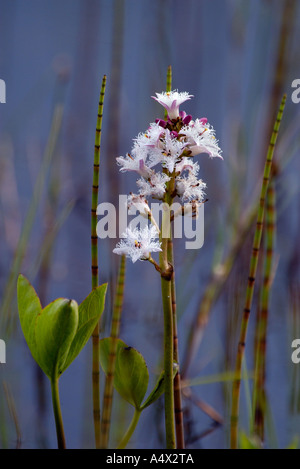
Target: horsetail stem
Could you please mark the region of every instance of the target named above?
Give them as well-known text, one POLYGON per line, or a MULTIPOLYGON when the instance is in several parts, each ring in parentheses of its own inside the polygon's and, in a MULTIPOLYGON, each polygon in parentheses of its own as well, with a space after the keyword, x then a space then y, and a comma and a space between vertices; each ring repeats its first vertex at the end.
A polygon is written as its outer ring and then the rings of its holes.
MULTIPOLYGON (((171 92, 172 88, 172 69, 171 65, 169 65, 167 71, 166 88, 166 92, 171 92)), ((165 110, 164 117, 165 120, 167 120, 168 116, 167 110, 165 110)))
POLYGON ((238 446, 238 429, 239 409, 240 387, 241 383, 242 365, 244 354, 249 319, 252 303, 255 279, 256 274, 264 219, 264 208, 265 200, 270 178, 272 162, 275 146, 282 117, 286 101, 286 94, 282 99, 275 123, 270 142, 265 163, 263 179, 257 217, 256 226, 253 243, 246 294, 245 305, 243 314, 239 341, 235 368, 236 374, 236 378, 233 383, 232 396, 231 427, 231 448, 235 450, 238 446))
MULTIPOLYGON (((92 289, 95 289, 98 285, 99 278, 98 265, 98 239, 96 230, 97 222, 97 218, 96 214, 98 202, 99 184, 100 154, 101 136, 103 109, 106 80, 106 75, 104 75, 102 81, 98 110, 95 138, 94 157, 93 173, 92 192, 91 225, 91 258, 92 264, 91 268, 92 284, 92 289)), ((100 447, 101 426, 100 417, 100 373, 99 369, 100 365, 99 352, 99 341, 100 325, 98 323, 93 332, 92 337, 93 350, 92 355, 92 378, 93 400, 93 412, 96 449, 100 447)))
POLYGON ((255 367, 253 408, 254 410, 254 433, 259 437, 261 441, 264 441, 264 417, 266 405, 265 386, 266 350, 267 328, 268 321, 269 303, 270 290, 272 281, 272 272, 273 250, 275 233, 276 217, 276 197, 274 183, 271 179, 267 192, 266 207, 265 242, 264 259, 264 271, 259 310, 258 331, 258 337, 256 355, 256 363, 255 367))
POLYGON ((120 325, 120 321, 123 303, 125 279, 126 258, 123 254, 121 258, 117 283, 117 287, 114 300, 114 304, 112 317, 111 332, 110 336, 112 340, 109 353, 108 363, 108 367, 105 381, 103 403, 103 409, 101 425, 101 448, 107 448, 109 438, 109 434, 111 414, 113 395, 113 386, 114 376, 117 345, 117 340, 119 337, 120 325))

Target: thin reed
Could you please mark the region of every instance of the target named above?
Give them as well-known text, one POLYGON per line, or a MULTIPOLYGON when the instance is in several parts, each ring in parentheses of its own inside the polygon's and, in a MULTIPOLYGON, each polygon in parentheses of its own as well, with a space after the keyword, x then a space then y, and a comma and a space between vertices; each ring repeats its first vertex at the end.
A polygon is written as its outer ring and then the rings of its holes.
MULTIPOLYGON (((95 138, 93 171, 92 194, 91 219, 91 263, 92 289, 98 288, 99 280, 98 255, 97 218, 97 214, 99 186, 100 158, 101 137, 104 99, 106 83, 106 75, 103 76, 98 107, 98 111, 95 138)), ((101 434, 100 399, 100 365, 99 352, 100 354, 99 343, 100 326, 98 322, 95 328, 92 335, 93 352, 92 353, 92 369, 93 409, 94 427, 96 448, 100 448, 101 434)))
POLYGON ((118 276, 113 308, 110 337, 111 339, 108 363, 108 368, 105 379, 103 401, 103 408, 101 424, 101 448, 107 448, 109 440, 109 433, 111 421, 111 414, 113 398, 113 387, 115 367, 117 344, 117 339, 119 338, 120 330, 121 315, 122 311, 124 294, 125 282, 126 258, 125 256, 121 256, 118 276))
POLYGON ((273 270, 274 266, 273 260, 274 254, 274 244, 276 221, 276 198, 274 182, 271 180, 268 188, 266 202, 266 221, 264 227, 265 238, 264 249, 264 256, 263 275, 257 327, 258 332, 254 384, 253 398, 254 420, 253 433, 259 437, 262 443, 265 438, 265 426, 264 419, 266 408, 266 391, 265 387, 266 365, 267 325, 268 327, 269 308, 270 292, 274 274, 273 270))
POLYGON ((242 366, 245 351, 247 331, 252 304, 254 290, 254 286, 257 268, 264 220, 264 211, 265 200, 268 188, 271 172, 272 162, 275 146, 282 117, 286 101, 286 95, 284 95, 281 102, 272 134, 266 159, 262 184, 261 193, 257 216, 256 226, 253 243, 249 271, 245 303, 243 314, 238 347, 236 359, 235 370, 238 377, 233 383, 232 394, 231 425, 231 448, 235 450, 238 446, 238 431, 239 411, 240 393, 242 366))

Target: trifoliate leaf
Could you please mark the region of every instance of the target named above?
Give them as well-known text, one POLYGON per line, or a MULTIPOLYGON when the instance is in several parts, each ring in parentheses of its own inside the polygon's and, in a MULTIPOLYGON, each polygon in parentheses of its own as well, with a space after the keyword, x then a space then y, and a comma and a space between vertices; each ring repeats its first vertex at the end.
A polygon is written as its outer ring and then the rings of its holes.
POLYGON ((57 299, 42 309, 40 301, 34 289, 28 280, 21 274, 18 279, 18 307, 21 326, 27 343, 33 357, 44 372, 51 380, 58 378, 61 374, 72 362, 80 352, 87 342, 100 318, 103 311, 107 284, 98 287, 92 291, 79 307, 76 301, 62 298, 57 299))

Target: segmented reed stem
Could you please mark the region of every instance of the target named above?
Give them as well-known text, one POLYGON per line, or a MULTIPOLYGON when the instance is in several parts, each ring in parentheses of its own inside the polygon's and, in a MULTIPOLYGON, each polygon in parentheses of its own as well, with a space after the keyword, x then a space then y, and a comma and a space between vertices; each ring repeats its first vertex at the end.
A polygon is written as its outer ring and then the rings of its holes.
POLYGON ((267 193, 266 208, 265 240, 263 285, 262 286, 259 310, 257 350, 256 351, 256 363, 255 368, 253 409, 254 407, 254 433, 259 437, 262 442, 264 441, 264 418, 266 406, 265 385, 266 359, 267 328, 268 320, 270 291, 273 278, 272 266, 276 219, 276 197, 274 183, 271 179, 267 193))
POLYGON ((110 337, 111 337, 111 346, 108 361, 108 367, 105 381, 103 403, 103 408, 101 424, 101 448, 107 448, 109 437, 111 414, 113 395, 113 388, 115 365, 117 346, 117 340, 119 337, 121 315, 123 303, 125 279, 126 257, 123 255, 120 262, 116 293, 115 294, 110 337))
POLYGON ((255 279, 256 273, 262 233, 264 216, 264 208, 265 200, 270 178, 272 162, 275 146, 286 100, 286 94, 282 99, 272 134, 267 154, 267 158, 265 164, 260 201, 258 211, 250 264, 245 304, 242 320, 240 335, 236 360, 235 370, 236 372, 235 376, 237 377, 233 383, 232 396, 231 429, 231 448, 235 450, 238 446, 238 430, 239 408, 240 388, 241 382, 242 364, 244 355, 247 331, 253 296, 255 279))
MULTIPOLYGON (((99 184, 100 156, 101 134, 104 98, 106 82, 106 75, 103 76, 98 109, 95 139, 94 156, 92 191, 91 226, 91 259, 92 263, 91 267, 92 281, 92 289, 96 288, 99 283, 98 260, 98 239, 96 230, 97 222, 97 217, 96 215, 98 202, 99 184)), ((92 365, 92 378, 93 400, 93 407, 94 427, 96 448, 100 448, 100 435, 101 431, 100 412, 100 368, 99 351, 100 353, 99 341, 100 325, 98 323, 93 332, 92 337, 93 350, 92 365)))
MULTIPOLYGON (((167 71, 166 88, 166 92, 171 92, 172 88, 172 69, 171 65, 169 65, 167 71)), ((165 110, 164 117, 165 120, 167 120, 168 115, 167 110, 165 110)))

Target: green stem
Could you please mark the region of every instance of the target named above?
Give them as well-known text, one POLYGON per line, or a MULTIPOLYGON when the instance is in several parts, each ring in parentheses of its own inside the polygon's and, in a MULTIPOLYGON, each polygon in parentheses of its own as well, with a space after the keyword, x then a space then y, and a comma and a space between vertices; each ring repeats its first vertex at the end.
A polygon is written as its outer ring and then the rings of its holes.
POLYGON ((113 388, 117 347, 119 335, 121 315, 123 303, 125 279, 126 258, 123 254, 121 258, 118 277, 117 286, 115 297, 112 317, 111 334, 110 333, 111 341, 111 347, 109 352, 108 365, 104 387, 103 406, 103 411, 101 423, 101 448, 107 448, 109 437, 112 404, 113 398, 113 388))
POLYGON ((169 263, 173 266, 173 270, 171 280, 171 294, 172 304, 173 326, 173 358, 174 362, 178 364, 178 370, 175 376, 174 381, 174 396, 175 418, 176 442, 176 449, 185 449, 184 435, 183 414, 182 408, 181 389, 181 380, 179 364, 178 336, 177 327, 177 315, 176 296, 176 292, 175 273, 174 264, 173 241, 171 237, 168 241, 168 259, 169 263))
MULTIPOLYGON (((160 238, 162 249, 160 256, 161 287, 164 318, 164 357, 165 389, 164 395, 165 403, 165 419, 166 445, 167 449, 172 449, 176 448, 175 426, 174 417, 175 413, 174 394, 174 376, 173 369, 174 365, 173 320, 172 295, 172 281, 173 265, 169 263, 169 241, 171 241, 170 210, 163 211, 162 225, 160 233, 160 238), (168 237, 167 238, 164 227, 169 227, 168 237), (170 267, 172 270, 170 273, 170 267)), ((167 185, 167 189, 164 202, 170 207, 172 203, 172 191, 174 183, 174 177, 167 185)), ((170 92, 172 87, 172 69, 169 65, 167 72, 166 92, 170 92)), ((167 113, 165 110, 165 119, 167 119, 167 113)))
POLYGON ((58 378, 55 378, 51 379, 51 388, 53 408, 55 420, 57 437, 58 449, 66 449, 64 430, 62 417, 61 410, 59 395, 58 380, 58 378))
MULTIPOLYGON (((169 65, 167 71, 166 89, 166 92, 171 92, 172 86, 172 69, 171 65, 169 65)), ((168 115, 167 110, 165 110, 164 117, 165 120, 167 120, 168 115)))
POLYGON ((271 181, 267 192, 266 209, 265 240, 264 263, 264 273, 261 294, 257 327, 257 336, 256 359, 255 374, 253 386, 254 387, 253 398, 254 420, 254 426, 253 430, 254 434, 258 436, 263 443, 264 439, 264 425, 266 406, 265 376, 266 370, 266 355, 267 333, 269 306, 269 300, 272 281, 272 273, 273 255, 275 231, 276 219, 276 204, 275 187, 273 181, 271 181))
MULTIPOLYGON (((92 264, 91 268, 92 280, 92 289, 96 288, 99 282, 98 267, 98 239, 96 230, 97 222, 97 218, 96 214, 98 202, 99 182, 101 133, 105 87, 106 85, 106 77, 104 74, 100 95, 96 128, 94 154, 93 176, 92 195, 91 220, 91 256, 92 264)), ((92 356, 92 378, 93 404, 94 428, 96 449, 100 448, 101 431, 100 410, 100 360, 99 356, 100 350, 99 342, 100 326, 98 322, 92 334, 92 343, 93 347, 92 356)))
POLYGON ((118 446, 117 449, 125 449, 134 431, 139 420, 141 414, 141 410, 136 408, 131 422, 124 436, 118 446))
POLYGON ((233 382, 232 395, 231 426, 231 449, 237 449, 238 445, 238 431, 239 411, 240 389, 241 382, 242 366, 245 350, 247 333, 250 314, 251 309, 258 261, 264 218, 264 208, 266 195, 268 188, 275 145, 277 140, 278 133, 286 100, 286 95, 283 96, 271 138, 266 160, 259 204, 255 231, 250 262, 248 280, 245 303, 242 320, 238 347, 235 368, 237 379, 233 382))
POLYGON ((165 399, 165 420, 166 442, 167 449, 172 449, 176 448, 175 436, 174 413, 174 389, 173 366, 173 317, 172 302, 171 279, 170 267, 172 270, 174 266, 170 266, 168 262, 168 241, 170 238, 170 232, 167 238, 164 227, 170 226, 170 211, 166 209, 163 213, 162 228, 160 235, 162 250, 160 254, 161 282, 162 299, 164 318, 164 360, 165 382, 165 391, 164 395, 165 399))

